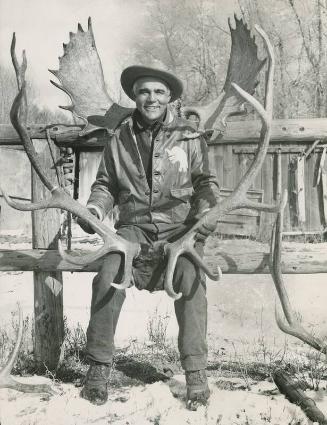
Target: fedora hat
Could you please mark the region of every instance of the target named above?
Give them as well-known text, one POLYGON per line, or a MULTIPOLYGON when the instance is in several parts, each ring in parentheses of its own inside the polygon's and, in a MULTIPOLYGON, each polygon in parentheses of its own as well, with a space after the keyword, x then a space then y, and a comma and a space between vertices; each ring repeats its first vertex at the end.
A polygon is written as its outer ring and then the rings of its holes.
POLYGON ((133 90, 133 86, 136 81, 140 78, 148 77, 157 78, 165 82, 170 89, 171 93, 171 98, 170 102, 174 101, 180 97, 183 91, 183 85, 180 79, 168 72, 163 70, 142 66, 135 65, 125 68, 121 75, 121 85, 124 91, 130 99, 135 100, 135 95, 133 90))

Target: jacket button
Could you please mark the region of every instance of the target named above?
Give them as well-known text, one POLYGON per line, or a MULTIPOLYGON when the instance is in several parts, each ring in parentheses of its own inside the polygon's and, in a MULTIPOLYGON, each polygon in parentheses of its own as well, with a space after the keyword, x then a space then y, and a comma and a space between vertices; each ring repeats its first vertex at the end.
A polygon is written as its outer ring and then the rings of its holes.
POLYGON ((159 176, 161 174, 160 171, 154 171, 154 175, 159 176))
POLYGON ((159 190, 158 189, 154 189, 153 192, 154 193, 159 193, 159 190))
POLYGON ((157 158, 161 156, 160 153, 159 154, 158 152, 154 154, 155 155, 153 156, 157 158))
POLYGON ((145 191, 145 195, 148 196, 150 195, 150 191, 146 190, 148 191, 145 191))

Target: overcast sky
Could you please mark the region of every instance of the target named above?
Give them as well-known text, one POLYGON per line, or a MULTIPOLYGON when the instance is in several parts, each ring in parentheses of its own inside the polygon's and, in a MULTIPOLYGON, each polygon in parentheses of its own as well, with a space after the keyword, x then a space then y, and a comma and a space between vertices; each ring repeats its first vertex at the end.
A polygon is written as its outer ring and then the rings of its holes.
MULTIPOLYGON (((51 76, 47 69, 58 69, 58 56, 63 55, 62 42, 68 42, 69 31, 76 32, 78 21, 86 30, 88 17, 91 15, 97 48, 103 65, 106 80, 109 85, 114 80, 119 79, 124 51, 131 43, 136 32, 142 30, 144 15, 144 7, 136 0, 0 0, 0 63, 11 66, 10 47, 12 33, 16 31, 17 43, 16 51, 19 56, 22 49, 26 50, 28 62, 28 71, 35 81, 41 103, 50 107, 60 104, 69 104, 67 97, 49 83, 51 76)), ((236 10, 236 0, 217 0, 222 13, 226 14, 226 18, 236 10)))

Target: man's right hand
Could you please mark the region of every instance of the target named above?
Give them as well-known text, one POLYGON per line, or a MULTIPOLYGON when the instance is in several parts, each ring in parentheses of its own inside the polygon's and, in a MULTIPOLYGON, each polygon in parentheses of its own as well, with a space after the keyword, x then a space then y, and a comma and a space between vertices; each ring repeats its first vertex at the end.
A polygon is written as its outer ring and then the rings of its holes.
MULTIPOLYGON (((83 231, 89 234, 94 234, 95 232, 89 223, 85 220, 79 217, 78 216, 77 221, 78 225, 82 228, 83 231)), ((92 208, 88 208, 88 209, 95 217, 99 218, 98 214, 96 210, 92 208)))

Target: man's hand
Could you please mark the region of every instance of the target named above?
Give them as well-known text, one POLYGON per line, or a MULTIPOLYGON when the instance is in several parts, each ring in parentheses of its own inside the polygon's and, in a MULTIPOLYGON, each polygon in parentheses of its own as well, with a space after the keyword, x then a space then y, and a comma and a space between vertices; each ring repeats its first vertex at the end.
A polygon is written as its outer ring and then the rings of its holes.
MULTIPOLYGON (((205 241, 209 235, 210 236, 215 230, 217 226, 217 221, 208 222, 206 219, 205 222, 196 229, 196 233, 195 237, 197 241, 200 241, 205 242, 205 241)), ((200 210, 196 215, 195 217, 197 221, 201 219, 206 213, 210 211, 210 209, 204 201, 203 201, 200 206, 199 210, 200 210)))
POLYGON ((199 226, 200 227, 196 229, 196 240, 199 241, 205 242, 205 241, 207 238, 209 236, 214 232, 217 226, 217 222, 211 223, 205 223, 199 226))
MULTIPOLYGON (((77 221, 78 225, 82 228, 83 231, 89 234, 94 234, 95 232, 89 223, 83 219, 82 219, 78 217, 77 221)), ((88 208, 88 209, 95 217, 99 218, 97 211, 93 208, 88 208)))

